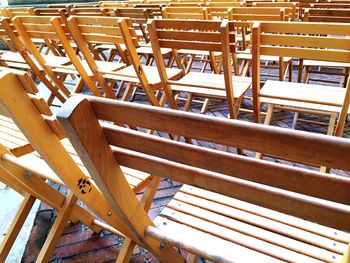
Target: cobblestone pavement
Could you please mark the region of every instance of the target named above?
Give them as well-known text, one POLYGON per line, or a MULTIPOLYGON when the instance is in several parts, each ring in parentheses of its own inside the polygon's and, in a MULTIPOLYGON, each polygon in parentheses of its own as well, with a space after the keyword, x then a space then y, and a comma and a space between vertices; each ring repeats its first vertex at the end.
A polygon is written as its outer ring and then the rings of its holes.
MULTIPOLYGON (((117 257, 123 242, 123 239, 104 231, 97 235, 93 234, 91 230, 80 223, 72 224, 68 223, 66 229, 60 239, 52 257, 51 262, 114 262, 117 257)), ((35 222, 30 239, 27 245, 25 253, 22 262, 34 262, 48 232, 56 217, 56 212, 50 207, 45 204, 41 204, 35 222)), ((162 179, 149 213, 153 219, 178 190, 182 184, 169 180, 162 179)), ((325 134, 327 130, 328 117, 313 116, 301 114, 299 119, 305 119, 311 121, 316 121, 324 123, 323 125, 318 125, 301 121, 297 123, 296 129, 311 132, 321 133, 325 134)), ((293 120, 293 113, 285 111, 276 111, 271 125, 287 128, 291 128, 293 120)), ((206 114, 218 117, 226 118, 228 112, 226 102, 211 100, 206 114)), ((137 247, 135 251, 131 262, 158 262, 153 256, 142 248, 137 247)), ((248 121, 252 121, 252 114, 247 112, 240 112, 238 119, 248 121)), ((202 105, 198 103, 193 103, 191 111, 199 114, 202 105)), ((135 102, 140 103, 145 103, 144 95, 136 95, 135 102)), ((344 137, 349 138, 350 136, 349 121, 345 127, 344 137)), ((246 99, 243 104, 243 108, 251 109, 250 99, 246 99)), ((197 142, 204 147, 216 147, 216 145, 201 142, 197 142)), ((324 77, 324 79, 339 81, 338 77, 329 76, 324 77)), ((296 81, 297 65, 294 65, 293 81, 296 81)), ((340 173, 340 171, 333 171, 331 172, 340 173)), ((283 162, 280 160, 274 160, 278 162, 283 162)), ((65 188, 60 190, 64 192, 65 188)), ((251 153, 245 152, 249 155, 251 153)), ((348 176, 346 174, 341 175, 348 176)))

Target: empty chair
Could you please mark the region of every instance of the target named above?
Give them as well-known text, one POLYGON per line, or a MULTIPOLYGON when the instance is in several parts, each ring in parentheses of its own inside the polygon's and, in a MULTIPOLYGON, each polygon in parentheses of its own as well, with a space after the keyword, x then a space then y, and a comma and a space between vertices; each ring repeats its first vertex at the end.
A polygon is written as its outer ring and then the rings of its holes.
POLYGON ((190 95, 184 110, 188 110, 191 100, 191 95, 194 95, 206 98, 214 98, 227 100, 230 118, 237 118, 238 110, 244 94, 251 84, 251 79, 246 77, 232 76, 231 58, 235 61, 235 42, 234 27, 232 23, 229 25, 226 20, 222 25, 220 21, 168 20, 153 20, 149 25, 149 31, 157 65, 168 100, 172 106, 176 104, 174 96, 174 92, 188 92, 190 95), (164 47, 171 48, 176 50, 184 48, 191 50, 196 50, 210 52, 222 52, 223 74, 218 74, 194 72, 189 72, 179 80, 171 80, 165 70, 165 65, 163 59, 158 55, 160 47, 164 47))
POLYGON ((297 131, 214 117, 94 97, 84 98, 75 97, 65 104, 58 116, 74 146, 90 173, 105 194, 109 194, 113 211, 119 215, 146 248, 162 262, 184 262, 183 256, 171 247, 181 248, 193 254, 186 262, 197 262, 197 256, 216 262, 315 262, 324 261, 331 262, 348 261, 349 250, 350 210, 349 178, 333 174, 326 174, 310 169, 233 154, 158 137, 127 129, 109 123, 127 123, 132 126, 145 127, 214 143, 262 152, 286 160, 317 165, 328 165, 348 172, 350 168, 349 156, 350 140, 297 131), (120 169, 120 164, 147 172, 152 172, 185 184, 156 219, 152 222, 133 194, 120 169), (81 117, 87 121, 81 122, 81 117))
POLYGON ((253 28, 253 104, 255 115, 255 121, 260 123, 260 103, 266 103, 270 106, 264 123, 270 124, 274 107, 282 106, 286 109, 293 111, 315 114, 322 114, 330 116, 328 131, 330 135, 342 136, 344 126, 347 115, 349 111, 350 87, 349 78, 347 78, 346 88, 313 84, 285 82, 268 80, 260 90, 260 55, 290 56, 297 58, 312 60, 325 60, 340 63, 349 63, 350 59, 349 55, 350 51, 347 44, 349 40, 350 29, 350 25, 344 24, 306 23, 257 22, 253 28))

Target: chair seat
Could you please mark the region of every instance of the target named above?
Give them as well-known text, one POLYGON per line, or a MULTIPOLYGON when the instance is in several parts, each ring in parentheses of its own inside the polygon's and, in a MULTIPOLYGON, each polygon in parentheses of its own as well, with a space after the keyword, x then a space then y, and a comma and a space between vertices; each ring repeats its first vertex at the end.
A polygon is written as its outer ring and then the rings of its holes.
MULTIPOLYGON (((150 174, 126 167, 121 167, 130 186, 135 193, 140 191, 151 181, 152 177, 150 174)), ((49 176, 50 180, 61 185, 64 185, 58 176, 52 171, 48 165, 40 156, 37 152, 35 152, 19 157, 19 161, 30 161, 30 163, 42 171, 44 174, 49 176)), ((75 150, 67 138, 60 141, 62 144, 81 170, 90 178, 91 178, 88 172, 75 150)))
POLYGON ((349 68, 350 68, 350 63, 346 63, 336 62, 329 61, 311 60, 304 60, 303 63, 304 66, 315 66, 328 67, 349 68))
MULTIPOLYGON (((104 77, 108 79, 122 80, 130 82, 139 83, 140 83, 136 73, 133 66, 129 66, 115 72, 104 72, 104 77)), ((161 88, 161 82, 157 67, 153 66, 145 66, 143 65, 142 67, 150 85, 154 88, 161 88)), ((179 69, 173 68, 166 68, 167 75, 169 79, 175 79, 179 77, 182 73, 183 72, 179 69)))
MULTIPOLYGON (((115 71, 120 69, 126 66, 126 64, 122 63, 103 61, 95 60, 96 65, 97 65, 101 72, 108 71, 115 71)), ((54 72, 58 72, 70 74, 79 74, 79 72, 78 72, 73 64, 65 65, 59 64, 61 65, 50 64, 46 64, 51 67, 54 72)), ((93 76, 94 75, 91 70, 86 60, 84 60, 80 62, 89 76, 93 76)))
MULTIPOLYGON (((172 91, 187 92, 192 93, 201 96, 222 99, 226 99, 226 92, 225 88, 224 75, 220 74, 190 72, 178 81, 176 82, 183 84, 188 84, 188 86, 172 85, 171 86, 172 91), (202 86, 204 87, 194 87, 190 85, 202 86)), ((250 88, 251 84, 251 78, 248 77, 232 76, 233 81, 234 97, 239 98, 250 88)))
POLYGON ((298 218, 225 196, 195 187, 184 185, 155 220, 155 225, 170 238, 180 239, 181 243, 198 248, 200 256, 218 262, 322 262, 338 262, 346 249, 350 238, 349 233, 327 227, 298 218))
MULTIPOLYGON (((136 47, 136 52, 139 54, 144 54, 151 55, 153 54, 153 50, 151 46, 147 45, 143 45, 145 46, 141 46, 137 48, 136 47)), ((161 54, 164 55, 170 54, 173 51, 169 48, 161 48, 161 54)))
MULTIPOLYGON (((339 113, 345 96, 345 89, 338 87, 320 85, 300 83, 286 82, 268 80, 261 89, 260 94, 262 103, 274 104, 307 109, 339 113)), ((348 112, 350 113, 350 108, 348 112)))
POLYGON ((26 138, 18 128, 16 124, 12 121, 12 119, 2 115, 0 115, 0 142, 7 150, 11 151, 16 155, 21 155, 21 153, 27 153, 24 149, 28 147, 29 143, 26 138))

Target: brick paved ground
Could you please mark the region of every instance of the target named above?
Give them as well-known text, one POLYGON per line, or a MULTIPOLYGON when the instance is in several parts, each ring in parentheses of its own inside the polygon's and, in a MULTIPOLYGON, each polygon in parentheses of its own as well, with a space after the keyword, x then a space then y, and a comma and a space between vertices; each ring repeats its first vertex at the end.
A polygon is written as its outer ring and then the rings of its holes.
MULTIPOLYGON (((105 231, 95 236, 91 230, 79 223, 76 224, 68 224, 55 249, 51 262, 113 262, 116 258, 124 240, 105 231)), ((34 262, 48 232, 55 219, 56 215, 55 211, 46 205, 42 203, 37 214, 34 227, 23 258, 22 262, 34 262)), ((151 217, 154 218, 172 197, 181 186, 179 183, 168 180, 162 180, 150 210, 151 217)), ((291 127, 293 118, 293 114, 289 112, 276 112, 273 120, 272 125, 287 128, 291 127)), ((211 101, 208 110, 206 114, 221 117, 226 117, 228 111, 225 102, 215 101, 211 101)), ((145 250, 141 248, 137 248, 133 256, 132 262, 158 262, 154 257, 145 250)), ((326 126, 322 126, 298 122, 296 129, 319 133, 326 133, 326 126)), ((301 118, 317 121, 328 122, 328 117, 311 116, 301 115, 301 118)), ((252 117, 251 113, 241 113, 239 115, 239 119, 247 121, 252 121, 252 117)), ((201 104, 193 104, 191 111, 199 113, 201 104)), ((344 137, 350 137, 349 123, 346 124, 344 137)), ((136 102, 144 102, 144 97, 140 95, 136 95, 136 102)), ((244 105, 245 108, 251 108, 249 100, 245 100, 244 105)), ((215 145, 199 142, 202 146, 209 147, 215 147, 215 145)), ((295 82, 297 70, 295 67, 293 78, 295 82)), ((60 190, 64 192, 65 188, 60 190)))

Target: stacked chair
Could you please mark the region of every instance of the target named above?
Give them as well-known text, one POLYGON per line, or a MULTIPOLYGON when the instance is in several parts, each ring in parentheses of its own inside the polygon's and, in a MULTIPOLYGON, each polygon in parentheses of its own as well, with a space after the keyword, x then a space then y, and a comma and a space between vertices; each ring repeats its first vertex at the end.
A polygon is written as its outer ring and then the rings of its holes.
MULTIPOLYGON (((198 262, 201 258, 213 262, 335 262, 350 263, 350 178, 342 175, 350 173, 350 140, 343 137, 350 111, 350 2, 346 0, 307 0, 283 1, 253 0, 239 1, 217 0, 132 0, 128 1, 102 1, 95 5, 51 5, 46 7, 0 8, 0 37, 10 50, 0 52, 0 181, 24 197, 0 247, 0 263, 5 261, 35 201, 39 200, 57 210, 57 217, 37 258, 37 262, 49 262, 67 222, 82 223, 96 233, 105 230, 124 238, 124 244, 116 258, 118 262, 130 262, 136 244, 143 247, 162 262, 198 262), (152 221, 148 213, 162 177, 183 184, 179 190, 152 221), (298 114, 315 115, 327 120, 325 134, 293 130, 299 121, 307 122, 298 114), (294 117, 291 129, 270 126, 277 110, 281 119, 291 111, 294 117), (220 102, 224 118, 206 115, 214 101, 220 102), (242 112, 253 121, 239 120, 242 112), (42 98, 37 87, 39 83, 46 96, 42 98), (58 191, 55 184, 66 189, 65 193, 58 191), (293 67, 299 70, 293 77, 293 67), (326 79, 314 76, 327 75, 326 79)), ((309 121, 313 125, 319 121, 309 121)))

